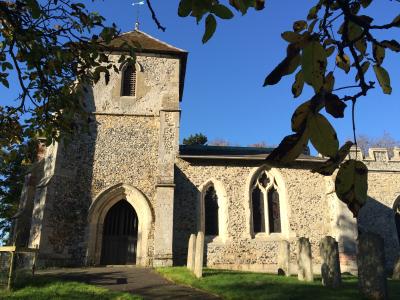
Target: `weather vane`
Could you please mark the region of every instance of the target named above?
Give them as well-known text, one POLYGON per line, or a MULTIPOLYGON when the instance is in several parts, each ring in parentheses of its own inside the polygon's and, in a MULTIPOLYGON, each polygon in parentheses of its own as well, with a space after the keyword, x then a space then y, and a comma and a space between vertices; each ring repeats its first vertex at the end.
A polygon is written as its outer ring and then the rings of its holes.
POLYGON ((137 13, 135 25, 135 30, 138 30, 139 28, 139 20, 140 6, 143 5, 144 5, 144 1, 137 1, 139 2, 134 2, 133 1, 132 6, 136 6, 136 15, 137 13))

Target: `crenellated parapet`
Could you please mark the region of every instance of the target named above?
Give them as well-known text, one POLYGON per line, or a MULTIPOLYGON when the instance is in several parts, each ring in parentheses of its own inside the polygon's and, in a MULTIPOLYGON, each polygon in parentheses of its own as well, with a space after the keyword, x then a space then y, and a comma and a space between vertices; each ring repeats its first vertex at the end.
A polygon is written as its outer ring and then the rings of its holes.
POLYGON ((347 159, 355 159, 370 162, 374 161, 375 162, 392 162, 390 161, 400 162, 400 147, 394 147, 393 149, 393 153, 390 157, 389 153, 389 149, 385 148, 372 148, 368 149, 368 156, 365 157, 363 153, 362 152, 361 148, 353 146, 354 147, 351 147, 349 155, 348 154, 347 159))
POLYGON ((368 149, 368 155, 365 157, 362 152, 362 150, 358 147, 353 146, 350 150, 350 152, 346 159, 355 159, 363 161, 367 166, 369 170, 384 171, 391 171, 400 172, 400 148, 396 146, 393 150, 393 154, 389 155, 389 149, 385 148, 372 148, 368 149))

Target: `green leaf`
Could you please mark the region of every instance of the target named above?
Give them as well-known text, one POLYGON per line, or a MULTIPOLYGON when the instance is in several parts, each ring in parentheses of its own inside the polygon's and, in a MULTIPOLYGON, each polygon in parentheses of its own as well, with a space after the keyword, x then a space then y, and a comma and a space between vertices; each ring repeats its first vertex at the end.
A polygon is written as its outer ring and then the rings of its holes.
MULTIPOLYGON (((364 75, 366 73, 370 66, 370 62, 366 61, 361 65, 361 67, 364 75)), ((360 80, 360 78, 359 74, 357 74, 355 80, 356 82, 360 80)))
POLYGON ((35 0, 26 0, 27 5, 31 11, 32 16, 34 19, 38 19, 41 15, 42 12, 39 3, 35 0))
POLYGON ((300 56, 299 54, 300 50, 292 44, 290 44, 287 49, 287 57, 269 74, 268 75, 265 80, 263 86, 272 85, 273 85, 279 82, 283 76, 288 75, 292 73, 296 70, 300 63, 300 56))
POLYGON ((4 78, 0 78, 0 82, 7 88, 9 88, 9 84, 8 80, 4 78))
POLYGON ((319 19, 316 19, 312 21, 308 27, 308 31, 309 33, 313 32, 315 26, 318 20, 319 19))
POLYGON ((392 90, 390 82, 390 77, 388 73, 383 67, 378 65, 374 65, 373 68, 379 83, 382 89, 385 94, 391 94, 392 90))
POLYGON ((272 151, 267 158, 267 161, 274 162, 288 163, 294 160, 303 152, 306 147, 308 143, 309 137, 307 130, 304 131, 304 132, 291 135, 285 137, 281 142, 279 146, 272 151))
POLYGON ((373 55, 375 59, 377 64, 380 65, 382 64, 385 57, 385 48, 379 45, 375 44, 373 44, 373 55))
POLYGON ((291 125, 292 131, 299 133, 303 131, 304 131, 305 127, 306 127, 306 123, 308 116, 312 111, 311 107, 312 101, 310 100, 302 104, 298 107, 297 108, 293 114, 291 120, 291 125))
POLYGON ((229 19, 233 18, 234 14, 232 12, 229 8, 225 6, 220 4, 217 4, 213 6, 211 12, 215 14, 217 16, 222 19, 229 19))
POLYGON ((338 167, 345 159, 349 153, 352 146, 353 146, 353 142, 349 141, 347 141, 339 150, 336 156, 331 158, 315 169, 312 170, 312 172, 316 172, 322 175, 327 176, 331 176, 338 167))
POLYGON ((310 138, 311 142, 318 152, 325 156, 332 157, 336 155, 338 150, 339 144, 335 130, 329 122, 323 115, 318 113, 314 114, 309 114, 307 121, 307 127, 310 134, 310 138))
POLYGON ((250 6, 251 4, 253 7, 254 3, 249 3, 253 1, 245 0, 230 0, 229 2, 231 6, 235 7, 234 8, 242 13, 242 15, 246 14, 248 9, 250 6))
POLYGON ((324 89, 324 90, 328 92, 332 92, 334 87, 335 82, 335 78, 333 74, 333 72, 329 72, 325 78, 324 89))
POLYGON ((296 98, 301 95, 304 85, 304 79, 302 70, 300 70, 296 75, 295 77, 295 81, 292 86, 292 92, 295 98, 296 98))
POLYGON ((335 48, 335 46, 332 46, 330 47, 325 50, 326 52, 326 57, 330 57, 334 52, 335 48))
POLYGON ((354 41, 360 38, 363 33, 363 29, 358 24, 354 24, 356 23, 350 21, 348 24, 348 37, 349 41, 354 41))
POLYGON ((313 6, 309 11, 307 18, 309 20, 316 19, 319 11, 321 9, 321 5, 320 4, 316 4, 318 5, 313 6))
POLYGON ((350 59, 345 53, 343 56, 337 55, 336 58, 336 64, 339 68, 343 69, 347 74, 350 70, 350 59))
POLYGON ((254 6, 255 10, 263 10, 265 6, 265 0, 255 0, 254 6))
POLYGON ((398 52, 400 52, 400 44, 395 40, 385 40, 381 42, 381 45, 384 47, 388 48, 393 51, 398 52))
POLYGON ((313 88, 317 94, 320 91, 322 87, 327 64, 326 52, 321 44, 317 41, 312 41, 303 49, 302 56, 302 68, 305 82, 314 87, 313 88))
POLYGON ((13 69, 13 65, 11 63, 7 62, 3 62, 2 65, 2 71, 6 71, 4 70, 9 69, 12 70, 13 69))
POLYGON ((343 118, 344 116, 344 111, 347 106, 337 95, 331 93, 327 93, 325 96, 325 108, 327 112, 331 115, 336 118, 343 118))
POLYGON ((217 25, 215 17, 211 14, 209 14, 206 19, 205 24, 205 32, 202 39, 202 42, 205 43, 212 37, 216 30, 216 27, 217 25))
POLYGON ((360 2, 363 8, 366 8, 371 4, 372 0, 361 0, 360 2))
POLYGON ((362 54, 365 54, 367 49, 367 44, 365 38, 363 38, 355 42, 355 46, 358 51, 362 54))
POLYGON ((307 22, 303 20, 299 20, 295 22, 294 22, 293 26, 293 30, 296 32, 300 32, 306 29, 307 27, 307 22))
POLYGON ((192 10, 192 0, 181 0, 179 4, 178 11, 178 16, 183 17, 188 17, 192 10))
POLYGON ((368 170, 364 163, 360 161, 352 160, 348 160, 340 166, 335 182, 335 187, 336 193, 338 197, 342 202, 346 203, 348 207, 355 217, 357 217, 358 213, 361 208, 365 203, 367 199, 368 183, 368 170))
POLYGON ((392 22, 392 23, 396 23, 397 24, 396 27, 400 27, 400 15, 398 15, 392 22))
POLYGON ((299 42, 303 40, 303 36, 300 34, 295 32, 289 31, 285 31, 287 32, 283 32, 281 35, 283 39, 290 43, 295 43, 299 42))

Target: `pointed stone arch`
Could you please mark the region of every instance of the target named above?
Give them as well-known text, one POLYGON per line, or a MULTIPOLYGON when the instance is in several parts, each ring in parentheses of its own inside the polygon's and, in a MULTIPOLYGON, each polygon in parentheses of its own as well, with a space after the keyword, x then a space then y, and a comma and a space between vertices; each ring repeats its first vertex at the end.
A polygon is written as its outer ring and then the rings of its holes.
POLYGON ((88 221, 88 244, 87 263, 97 265, 100 263, 101 252, 102 246, 103 228, 105 217, 110 208, 122 199, 126 199, 133 207, 138 217, 138 234, 137 247, 136 264, 143 266, 149 266, 148 249, 148 242, 151 228, 154 218, 149 201, 143 193, 138 189, 132 186, 126 184, 120 183, 104 190, 97 195, 89 208, 88 221))
POLYGON ((394 218, 396 234, 399 246, 400 246, 400 195, 398 195, 395 200, 393 204, 394 218))
POLYGON ((200 194, 198 201, 197 200, 198 206, 198 231, 205 232, 205 196, 208 190, 211 186, 215 189, 218 201, 218 226, 219 232, 217 237, 224 243, 228 238, 228 224, 229 220, 228 213, 228 201, 226 191, 222 183, 213 178, 208 180, 203 184, 199 188, 200 194))
MULTIPOLYGON (((284 239, 288 239, 290 236, 290 226, 289 222, 290 214, 288 199, 288 195, 286 186, 285 181, 280 171, 276 168, 271 167, 267 165, 263 165, 252 169, 246 181, 244 194, 245 192, 245 203, 244 203, 246 219, 246 225, 247 229, 245 233, 245 238, 253 237, 255 236, 252 223, 253 223, 252 206, 252 200, 253 182, 259 177, 262 172, 266 172, 275 182, 275 187, 279 195, 280 214, 281 222, 281 233, 273 233, 273 235, 277 235, 282 237, 284 239)), ((268 236, 268 233, 264 234, 268 236)))

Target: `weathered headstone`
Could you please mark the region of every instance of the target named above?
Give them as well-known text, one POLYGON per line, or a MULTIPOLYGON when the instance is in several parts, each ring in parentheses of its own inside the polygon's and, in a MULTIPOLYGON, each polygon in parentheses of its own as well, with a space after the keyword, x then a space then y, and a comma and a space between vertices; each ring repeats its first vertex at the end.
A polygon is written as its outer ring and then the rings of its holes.
POLYGON ((400 256, 399 256, 395 263, 393 271, 392 279, 399 280, 400 280, 400 256))
POLYGON ((197 278, 201 278, 202 276, 203 267, 204 249, 204 233, 202 232, 198 232, 196 240, 195 249, 195 256, 194 273, 197 278))
POLYGON ((288 241, 283 240, 279 243, 278 258, 278 275, 281 275, 290 276, 290 245, 288 241))
POLYGON ((321 240, 320 245, 320 254, 322 261, 321 267, 322 285, 335 288, 340 286, 341 282, 341 274, 339 256, 338 242, 331 236, 327 236, 321 240))
POLYGON ((195 258, 195 250, 196 240, 196 236, 195 234, 191 234, 189 239, 188 246, 187 264, 187 268, 192 271, 194 270, 195 258))
POLYGON ((298 264, 298 279, 301 281, 308 281, 312 282, 313 280, 312 257, 311 249, 311 245, 308 238, 307 238, 302 237, 298 239, 297 266, 298 264))
POLYGON ((363 296, 368 299, 380 300, 383 299, 388 299, 387 286, 385 271, 384 240, 379 235, 367 232, 360 235, 358 241, 358 252, 357 256, 358 274, 358 278, 360 291, 363 296))

